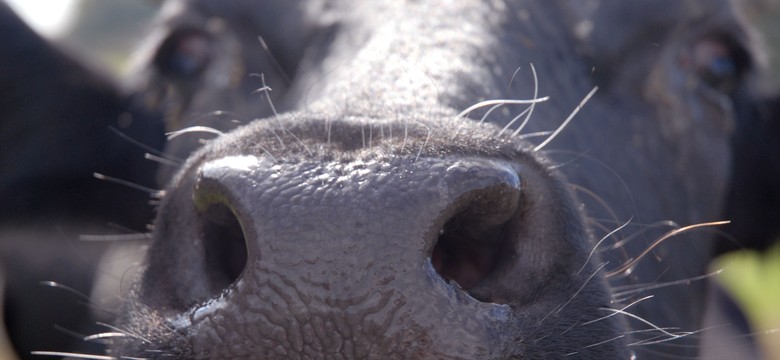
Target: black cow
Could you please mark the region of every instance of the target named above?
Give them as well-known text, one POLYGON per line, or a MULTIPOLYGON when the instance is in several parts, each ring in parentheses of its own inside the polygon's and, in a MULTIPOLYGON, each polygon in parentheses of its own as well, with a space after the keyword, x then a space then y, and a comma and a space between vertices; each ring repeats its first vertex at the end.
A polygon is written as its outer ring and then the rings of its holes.
POLYGON ((751 99, 739 96, 752 69, 754 52, 746 29, 727 2, 663 1, 536 2, 513 0, 487 2, 269 1, 169 1, 157 34, 149 42, 149 59, 135 79, 142 106, 163 106, 168 130, 184 130, 170 145, 168 153, 185 157, 206 133, 211 144, 193 154, 165 189, 146 262, 116 324, 94 338, 111 339, 109 355, 118 358, 384 358, 673 358, 696 355, 706 286, 706 265, 711 257, 728 185, 735 111, 751 99), (225 136, 224 130, 263 117, 225 136))
MULTIPOLYGON (((745 29, 726 2, 593 1, 588 3, 515 1, 430 3, 365 1, 223 2, 174 1, 143 78, 151 104, 162 101, 158 89, 168 89, 169 127, 177 130, 194 118, 222 131, 235 125, 206 115, 216 109, 240 119, 264 118, 218 138, 193 156, 168 186, 157 218, 147 264, 125 306, 109 353, 115 357, 258 358, 605 358, 695 356, 701 328, 707 264, 726 192, 731 156, 728 142, 734 126, 732 93, 742 90, 754 60, 745 29)), ((173 152, 187 152, 192 145, 175 146, 173 152)))

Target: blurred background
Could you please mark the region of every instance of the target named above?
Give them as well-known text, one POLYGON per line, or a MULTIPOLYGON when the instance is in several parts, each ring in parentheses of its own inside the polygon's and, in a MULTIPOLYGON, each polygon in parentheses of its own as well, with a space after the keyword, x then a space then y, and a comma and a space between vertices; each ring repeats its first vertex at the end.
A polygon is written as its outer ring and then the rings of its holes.
POLYGON ((128 60, 137 43, 144 34, 154 15, 163 1, 159 0, 55 0, 4 0, 29 24, 37 31, 50 39, 62 44, 72 53, 119 76, 127 70, 128 60))
MULTIPOLYGON (((61 44, 69 51, 118 78, 122 77, 127 71, 131 53, 148 26, 162 0, 5 0, 39 32, 61 44)), ((722 257, 712 264, 714 270, 723 270, 717 278, 745 309, 756 332, 755 337, 765 353, 767 360, 780 360, 780 246, 776 246, 763 253, 743 250, 722 257)), ((766 94, 780 94, 780 0, 744 0, 739 3, 750 22, 754 24, 763 35, 770 60, 766 75, 760 77, 759 88, 766 94)), ((767 154, 767 156, 780 156, 780 154, 767 154)))

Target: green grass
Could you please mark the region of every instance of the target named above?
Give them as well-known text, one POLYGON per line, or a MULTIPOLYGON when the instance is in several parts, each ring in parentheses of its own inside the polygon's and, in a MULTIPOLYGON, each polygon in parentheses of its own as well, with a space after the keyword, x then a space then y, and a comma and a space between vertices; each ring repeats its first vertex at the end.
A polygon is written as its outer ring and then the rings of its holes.
POLYGON ((724 269, 718 280, 724 285, 743 306, 756 332, 758 332, 757 340, 768 360, 780 360, 780 244, 762 254, 754 251, 741 251, 721 257, 716 261, 715 266, 724 269))

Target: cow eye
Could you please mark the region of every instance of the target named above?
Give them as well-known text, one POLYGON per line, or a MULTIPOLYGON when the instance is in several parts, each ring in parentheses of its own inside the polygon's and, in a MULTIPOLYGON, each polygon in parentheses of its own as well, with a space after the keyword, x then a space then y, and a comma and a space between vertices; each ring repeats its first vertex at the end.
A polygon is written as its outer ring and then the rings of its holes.
POLYGON ((180 80, 184 80, 193 79, 199 77, 208 66, 211 60, 211 54, 212 40, 208 33, 197 29, 180 29, 172 33, 162 44, 159 48, 154 58, 154 65, 163 75, 180 80))
POLYGON ((749 67, 750 63, 749 57, 744 49, 731 40, 719 37, 703 37, 692 44, 689 67, 704 83, 713 88, 728 94, 735 91, 749 67))

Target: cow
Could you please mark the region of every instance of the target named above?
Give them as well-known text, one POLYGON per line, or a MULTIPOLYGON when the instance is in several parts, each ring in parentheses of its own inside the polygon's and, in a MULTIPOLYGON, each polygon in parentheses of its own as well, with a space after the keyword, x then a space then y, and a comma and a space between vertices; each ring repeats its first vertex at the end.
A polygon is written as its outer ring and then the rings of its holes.
POLYGON ((188 158, 177 170, 159 173, 165 186, 151 234, 149 250, 114 324, 87 339, 109 341, 107 356, 112 358, 419 359, 674 358, 697 355, 708 279, 707 264, 715 252, 729 186, 737 111, 752 99, 742 96, 761 56, 753 44, 753 34, 728 1, 590 1, 586 2, 502 0, 487 2, 456 1, 445 3, 328 0, 262 1, 172 0, 167 3, 154 34, 146 41, 133 82, 139 107, 162 110, 166 129, 173 134, 165 154, 171 158, 188 158))
POLYGON ((138 80, 150 102, 172 104, 165 122, 183 144, 168 144, 171 154, 188 154, 199 140, 210 139, 170 179, 158 212, 147 259, 110 335, 109 355, 119 358, 530 358, 654 358, 696 356, 708 271, 728 186, 736 93, 743 89, 759 57, 743 22, 727 2, 640 2, 594 1, 586 3, 516 1, 429 3, 368 1, 223 2, 172 1, 138 80))

